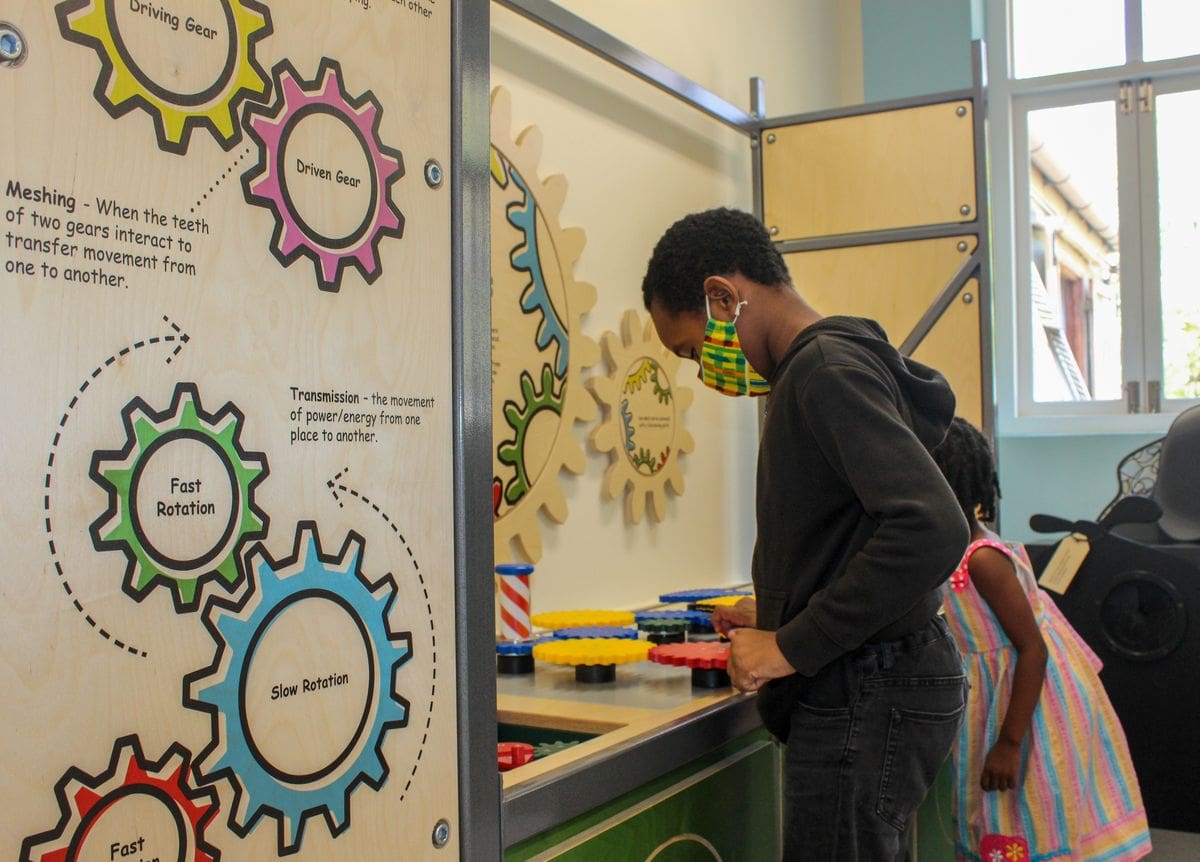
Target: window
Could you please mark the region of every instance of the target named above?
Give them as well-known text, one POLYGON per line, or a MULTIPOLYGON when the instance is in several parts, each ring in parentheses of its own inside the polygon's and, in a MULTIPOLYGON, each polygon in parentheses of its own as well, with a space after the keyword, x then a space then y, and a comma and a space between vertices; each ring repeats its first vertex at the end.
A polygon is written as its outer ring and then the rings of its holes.
MULTIPOLYGON (((1010 391, 1014 419, 1091 416, 1098 431, 1106 416, 1175 412, 1200 400, 1200 157, 1200 1, 1186 0, 988 0, 1003 9, 1006 61, 993 63, 990 116, 1004 131, 1014 211, 1011 228, 1011 274, 996 265, 997 284, 1009 274, 1014 289, 1016 375, 1010 391), (998 123, 993 118, 1006 106, 1012 111, 998 123)), ((997 258, 1005 254, 1005 238, 996 233, 997 258)))

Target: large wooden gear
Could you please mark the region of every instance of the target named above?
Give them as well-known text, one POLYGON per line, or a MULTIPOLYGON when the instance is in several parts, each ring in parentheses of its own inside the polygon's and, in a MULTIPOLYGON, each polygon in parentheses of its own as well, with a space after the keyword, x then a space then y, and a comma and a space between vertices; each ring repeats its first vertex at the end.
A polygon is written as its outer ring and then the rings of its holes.
POLYGON ((651 516, 659 523, 666 518, 666 489, 682 495, 684 483, 679 456, 694 449, 694 440, 683 424, 683 412, 692 404, 693 392, 678 385, 679 358, 662 346, 649 317, 643 325, 636 310, 629 309, 623 314, 620 336, 611 330, 602 337, 603 352, 611 374, 589 378, 588 386, 605 413, 600 425, 593 431, 588 441, 598 451, 612 454, 602 485, 605 498, 613 499, 627 489, 625 511, 628 522, 640 522, 649 497, 651 516))
POLYGON ((541 133, 533 126, 513 138, 511 131, 511 102, 507 91, 497 87, 492 93, 491 164, 493 411, 493 504, 497 562, 511 560, 513 539, 522 556, 535 564, 543 555, 538 510, 557 523, 564 523, 568 505, 559 480, 560 470, 582 474, 587 459, 573 432, 574 423, 594 420, 596 407, 582 387, 581 373, 600 359, 596 342, 582 333, 582 316, 596 303, 595 287, 575 280, 572 269, 586 242, 583 230, 562 228, 558 219, 568 184, 560 174, 539 181, 537 168, 541 153, 541 133))

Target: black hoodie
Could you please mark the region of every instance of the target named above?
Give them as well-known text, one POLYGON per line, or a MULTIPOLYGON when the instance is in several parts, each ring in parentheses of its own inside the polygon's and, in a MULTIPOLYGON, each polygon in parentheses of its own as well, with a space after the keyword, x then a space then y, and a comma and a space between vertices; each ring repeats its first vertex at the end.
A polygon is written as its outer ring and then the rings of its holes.
MULTIPOLYGON (((954 414, 955 398, 939 372, 899 355, 876 322, 857 318, 828 316, 803 330, 776 367, 759 451, 757 503, 758 535, 752 563, 760 629, 776 630, 780 650, 800 675, 811 676, 836 658, 868 642, 896 639, 921 627, 938 611, 942 586, 960 560, 970 538, 965 518, 952 492, 929 453, 942 440, 954 414)), ((770 701, 772 687, 762 693, 770 701)))

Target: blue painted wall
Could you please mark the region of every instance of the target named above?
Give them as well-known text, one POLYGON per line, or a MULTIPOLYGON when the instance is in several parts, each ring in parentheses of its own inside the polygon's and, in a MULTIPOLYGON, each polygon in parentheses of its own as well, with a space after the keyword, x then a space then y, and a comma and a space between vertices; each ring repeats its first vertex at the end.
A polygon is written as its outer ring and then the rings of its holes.
MULTIPOLYGON (((971 86, 970 42, 985 35, 984 0, 861 0, 864 97, 869 102, 900 98, 971 86)), ((1161 435, 1094 434, 1054 436, 1003 436, 998 441, 1002 497, 1000 514, 1002 531, 1007 539, 1018 541, 1044 541, 1028 528, 1029 515, 1040 512, 1075 518, 1095 517, 1116 492, 1115 467, 1125 454, 1161 435)), ((997 375, 1011 374, 1013 364, 1008 357, 998 357, 997 375)), ((994 218, 1009 218, 1008 214, 994 210, 994 218)), ((998 380, 997 390, 1013 391, 998 380)), ((1000 405, 1001 410, 1011 410, 1011 405, 1000 405)))
POLYGON ((972 84, 970 43, 982 30, 981 0, 861 0, 864 96, 867 103, 968 87, 972 84))

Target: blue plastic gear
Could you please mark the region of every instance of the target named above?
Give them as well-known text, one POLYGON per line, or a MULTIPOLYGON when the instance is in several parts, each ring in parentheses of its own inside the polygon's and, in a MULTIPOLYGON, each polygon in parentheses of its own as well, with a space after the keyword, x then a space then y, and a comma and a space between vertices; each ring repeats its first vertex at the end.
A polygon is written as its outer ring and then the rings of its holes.
POLYGON ((351 531, 337 556, 323 555, 315 523, 300 522, 291 558, 275 562, 260 543, 248 554, 248 562, 261 591, 254 609, 247 611, 250 595, 230 611, 213 602, 203 620, 219 646, 211 666, 184 678, 185 706, 210 713, 214 738, 197 759, 195 771, 207 784, 225 777, 234 785, 235 794, 228 825, 240 837, 248 836, 264 813, 278 820, 278 855, 298 853, 307 818, 323 813, 333 837, 348 829, 350 796, 361 783, 380 790, 390 772, 381 748, 387 731, 408 725, 409 702, 395 693, 396 672, 412 657, 411 633, 390 631, 387 621, 397 588, 390 574, 372 583, 361 572, 364 539, 351 531), (252 655, 247 652, 284 604, 310 598, 331 599, 356 617, 371 647, 371 701, 357 740, 345 749, 345 760, 307 783, 277 778, 250 741, 239 706, 252 655))
POLYGON ((635 629, 617 626, 585 626, 559 629, 554 631, 554 637, 561 640, 590 638, 638 639, 638 633, 635 629))
POLYGON ((659 601, 665 603, 671 603, 692 602, 724 596, 741 595, 748 596, 752 594, 743 590, 714 588, 716 589, 700 589, 688 590, 664 594, 659 596, 659 601))
POLYGON ((555 374, 559 379, 565 378, 569 365, 569 338, 561 319, 549 295, 542 269, 537 234, 537 203, 520 173, 509 164, 509 174, 523 195, 522 203, 510 205, 507 215, 508 221, 523 234, 524 243, 511 254, 511 262, 514 269, 529 273, 531 281, 521 297, 520 303, 523 311, 528 314, 541 311, 543 321, 537 332, 536 343, 539 350, 544 350, 554 342, 557 350, 555 374))
POLYGON ((497 642, 496 649, 497 655, 512 656, 531 655, 534 646, 557 639, 557 637, 552 635, 518 641, 503 641, 497 642))

